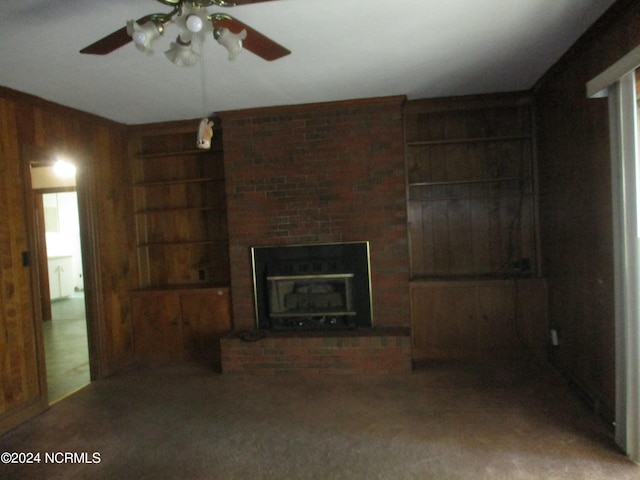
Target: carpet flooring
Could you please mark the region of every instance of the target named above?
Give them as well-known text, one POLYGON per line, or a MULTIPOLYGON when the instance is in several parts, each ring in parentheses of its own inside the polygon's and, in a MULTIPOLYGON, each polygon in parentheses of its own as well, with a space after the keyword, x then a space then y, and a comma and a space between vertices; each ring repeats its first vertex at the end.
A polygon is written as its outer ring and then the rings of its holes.
POLYGON ((550 367, 536 363, 511 361, 482 363, 444 363, 428 365, 405 375, 278 376, 220 375, 193 364, 139 365, 110 378, 95 381, 75 394, 61 400, 44 413, 0 437, 0 451, 40 453, 42 462, 28 465, 0 464, 0 479, 296 479, 441 479, 579 479, 583 480, 640 479, 640 468, 615 449, 611 430, 585 406, 550 367))

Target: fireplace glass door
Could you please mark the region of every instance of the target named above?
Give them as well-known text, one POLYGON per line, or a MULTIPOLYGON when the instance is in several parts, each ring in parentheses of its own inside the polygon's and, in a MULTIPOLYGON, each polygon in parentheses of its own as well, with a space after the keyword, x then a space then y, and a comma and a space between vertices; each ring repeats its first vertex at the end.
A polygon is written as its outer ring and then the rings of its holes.
POLYGON ((292 330, 315 330, 372 328, 372 307, 369 260, 369 242, 347 242, 342 243, 301 245, 257 246, 251 249, 257 329, 292 330))
POLYGON ((280 329, 355 328, 356 313, 353 300, 353 273, 340 274, 267 276, 269 307, 269 316, 273 329, 280 329))

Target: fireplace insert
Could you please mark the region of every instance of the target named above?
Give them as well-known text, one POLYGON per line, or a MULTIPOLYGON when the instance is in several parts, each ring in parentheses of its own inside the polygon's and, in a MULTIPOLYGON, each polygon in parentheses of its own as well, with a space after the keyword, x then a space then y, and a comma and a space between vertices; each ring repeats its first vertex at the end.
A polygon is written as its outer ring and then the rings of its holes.
POLYGON ((278 330, 308 330, 351 329, 359 327, 371 327, 371 297, 368 242, 352 242, 348 243, 285 246, 252 247, 252 256, 255 306, 258 328, 278 330))

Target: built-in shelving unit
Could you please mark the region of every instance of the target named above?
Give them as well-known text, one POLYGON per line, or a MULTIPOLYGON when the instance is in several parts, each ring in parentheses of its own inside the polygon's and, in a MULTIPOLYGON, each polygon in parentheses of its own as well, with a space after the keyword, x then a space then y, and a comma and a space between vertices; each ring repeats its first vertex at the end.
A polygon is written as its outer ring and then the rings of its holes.
POLYGON ((137 356, 146 359, 195 359, 215 367, 220 365, 219 338, 231 330, 229 261, 224 166, 220 132, 216 132, 212 150, 195 149, 197 130, 192 124, 163 124, 141 130, 130 138, 130 150, 133 197, 132 213, 135 217, 139 278, 139 288, 132 292, 132 302, 135 350, 137 356))
POLYGON ((195 131, 183 132, 168 132, 137 136, 132 143, 133 179, 137 245, 141 288, 151 288, 220 285, 227 285, 229 280, 227 227, 224 172, 221 149, 201 150, 192 147, 195 143, 195 131))
POLYGON ((415 360, 442 358, 470 358, 517 355, 523 348, 538 353, 544 351, 546 330, 546 283, 540 279, 536 205, 535 164, 535 141, 531 101, 525 94, 464 97, 407 102, 404 111, 408 225, 410 248, 412 327, 412 354, 415 360))
POLYGON ((413 279, 490 276, 498 278, 533 275, 537 270, 537 243, 533 160, 534 154, 533 128, 530 102, 523 98, 488 98, 482 102, 475 98, 471 101, 456 98, 449 101, 423 101, 409 102, 405 111, 405 123, 409 229, 411 252, 411 274, 413 279))

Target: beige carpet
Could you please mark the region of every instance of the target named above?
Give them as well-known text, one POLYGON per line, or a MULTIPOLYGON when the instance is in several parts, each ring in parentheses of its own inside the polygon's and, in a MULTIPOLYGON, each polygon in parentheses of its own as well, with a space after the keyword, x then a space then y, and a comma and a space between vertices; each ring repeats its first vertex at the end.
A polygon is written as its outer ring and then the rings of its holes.
POLYGON ((41 464, 0 466, 1 479, 390 479, 608 479, 640 479, 640 469, 615 449, 609 429, 575 397, 563 380, 546 367, 504 362, 480 365, 462 364, 431 365, 409 374, 397 376, 289 376, 279 377, 221 376, 194 365, 140 366, 108 379, 94 382, 78 393, 54 405, 50 410, 0 438, 0 451, 41 453, 41 464), (78 453, 76 460, 96 460, 98 454, 100 463, 45 463, 45 453, 66 452, 78 453))

